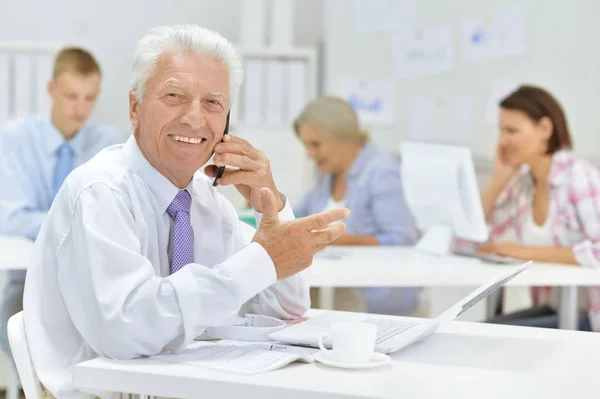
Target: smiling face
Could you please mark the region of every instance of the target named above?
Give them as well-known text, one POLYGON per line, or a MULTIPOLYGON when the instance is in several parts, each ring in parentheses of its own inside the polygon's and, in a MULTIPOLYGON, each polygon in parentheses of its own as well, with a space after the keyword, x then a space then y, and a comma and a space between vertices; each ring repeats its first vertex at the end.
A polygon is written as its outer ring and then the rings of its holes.
POLYGON ((137 99, 134 93, 130 93, 130 117, 134 130, 134 134, 141 151, 151 164, 175 185, 180 188, 187 186, 194 173, 210 159, 217 144, 223 137, 229 105, 227 93, 229 93, 229 74, 226 64, 207 55, 199 55, 186 52, 164 53, 160 56, 153 76, 148 79, 141 103, 137 99))

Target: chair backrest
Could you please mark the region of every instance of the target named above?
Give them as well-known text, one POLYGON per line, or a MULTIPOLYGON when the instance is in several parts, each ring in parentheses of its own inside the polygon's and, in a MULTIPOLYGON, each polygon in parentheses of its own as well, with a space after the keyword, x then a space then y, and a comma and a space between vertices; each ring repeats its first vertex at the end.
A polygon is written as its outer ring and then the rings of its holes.
POLYGON ((25 331, 23 312, 21 311, 9 319, 7 327, 8 336, 11 349, 23 390, 27 399, 43 399, 43 394, 42 386, 36 375, 31 359, 25 331))

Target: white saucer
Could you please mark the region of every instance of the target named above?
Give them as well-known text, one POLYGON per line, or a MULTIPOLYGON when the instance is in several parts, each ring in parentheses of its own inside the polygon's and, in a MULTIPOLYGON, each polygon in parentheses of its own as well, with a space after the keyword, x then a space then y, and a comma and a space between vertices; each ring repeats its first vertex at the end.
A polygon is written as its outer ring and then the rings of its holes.
POLYGON ((378 367, 387 364, 391 362, 391 358, 387 355, 375 352, 373 356, 370 361, 361 363, 356 363, 340 362, 336 360, 331 358, 328 354, 322 351, 320 351, 313 355, 314 360, 329 366, 350 369, 361 369, 378 367))

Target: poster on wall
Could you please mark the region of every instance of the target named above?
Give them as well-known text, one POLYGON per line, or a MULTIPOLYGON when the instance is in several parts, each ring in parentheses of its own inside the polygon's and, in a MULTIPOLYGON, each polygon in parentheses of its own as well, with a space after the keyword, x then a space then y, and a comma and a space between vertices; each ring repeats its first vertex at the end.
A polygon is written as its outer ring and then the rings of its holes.
POLYGON ((395 67, 396 73, 399 78, 407 78, 448 73, 454 69, 453 35, 451 29, 447 28, 433 28, 428 30, 409 32, 411 33, 399 33, 394 37, 393 44, 393 50, 395 61, 395 67))
POLYGON ((463 19, 461 23, 461 32, 462 54, 465 61, 470 62, 475 62, 487 60, 497 60, 526 55, 528 50, 527 47, 525 21, 522 11, 518 10, 491 13, 477 17, 463 19))
POLYGON ((350 78, 349 77, 339 81, 335 87, 334 94, 346 100, 355 109, 362 124, 391 125, 395 122, 394 82, 390 79, 372 79, 350 78))
POLYGON ((360 35, 367 35, 398 30, 410 30, 415 27, 417 16, 417 0, 354 0, 354 20, 355 32, 360 35))

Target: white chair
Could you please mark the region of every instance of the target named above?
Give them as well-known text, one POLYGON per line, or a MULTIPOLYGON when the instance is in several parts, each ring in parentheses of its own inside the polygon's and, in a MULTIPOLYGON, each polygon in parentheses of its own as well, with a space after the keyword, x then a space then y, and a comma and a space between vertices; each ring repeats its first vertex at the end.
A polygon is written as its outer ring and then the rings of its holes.
POLYGON ((27 399, 41 399, 44 397, 42 386, 36 375, 31 359, 25 331, 23 312, 20 312, 10 318, 8 322, 8 336, 11 349, 24 392, 27 399))
POLYGON ((11 363, 10 367, 11 375, 9 384, 6 391, 6 399, 20 399, 20 392, 21 386, 17 371, 13 368, 11 363))

